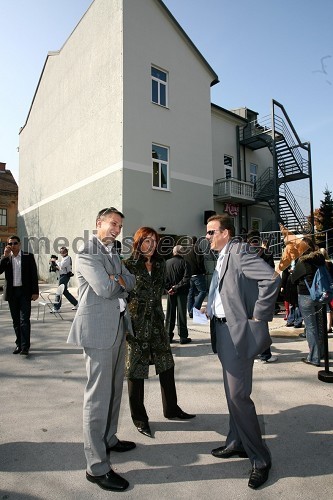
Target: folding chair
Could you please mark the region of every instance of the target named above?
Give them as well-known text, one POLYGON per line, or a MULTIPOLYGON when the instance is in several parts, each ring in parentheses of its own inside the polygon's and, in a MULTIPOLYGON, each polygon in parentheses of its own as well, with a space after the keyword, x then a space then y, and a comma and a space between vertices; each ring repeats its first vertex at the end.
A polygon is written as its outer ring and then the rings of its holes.
POLYGON ((43 323, 45 320, 45 308, 49 308, 50 312, 53 311, 53 317, 60 317, 63 321, 63 318, 60 312, 54 310, 54 306, 60 302, 65 288, 65 284, 60 284, 56 290, 52 292, 53 291, 40 292, 40 296, 43 300, 39 301, 38 304, 37 316, 37 320, 39 320, 39 312, 41 307, 43 307, 43 323))

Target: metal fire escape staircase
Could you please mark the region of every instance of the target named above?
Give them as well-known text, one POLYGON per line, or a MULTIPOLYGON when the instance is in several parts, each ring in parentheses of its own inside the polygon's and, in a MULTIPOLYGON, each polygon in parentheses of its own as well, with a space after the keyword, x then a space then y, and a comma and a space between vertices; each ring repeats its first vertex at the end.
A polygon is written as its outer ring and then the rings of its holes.
POLYGON ((276 224, 281 222, 290 229, 302 232, 302 228, 308 225, 308 220, 297 202, 287 183, 305 179, 310 179, 310 196, 312 200, 310 144, 301 142, 283 106, 273 100, 272 114, 260 119, 260 123, 256 120, 250 122, 240 130, 240 144, 254 150, 267 147, 273 155, 273 167, 266 170, 256 181, 254 197, 257 202, 266 201, 275 213, 276 224))

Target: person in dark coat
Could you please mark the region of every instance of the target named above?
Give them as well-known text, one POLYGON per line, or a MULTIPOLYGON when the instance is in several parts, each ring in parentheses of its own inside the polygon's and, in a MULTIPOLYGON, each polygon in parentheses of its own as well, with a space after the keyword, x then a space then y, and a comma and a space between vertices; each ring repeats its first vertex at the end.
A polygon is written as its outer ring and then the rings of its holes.
POLYGON ((185 260, 189 263, 191 270, 191 275, 187 301, 187 308, 190 318, 193 318, 193 307, 199 310, 207 294, 206 273, 204 252, 201 246, 201 240, 196 240, 193 244, 192 248, 184 255, 185 260))
POLYGON ((20 240, 18 236, 14 235, 8 238, 0 264, 0 274, 5 273, 4 300, 8 301, 16 337, 16 347, 13 352, 13 354, 29 355, 31 327, 30 321, 31 309, 31 301, 37 300, 39 296, 38 276, 36 263, 33 254, 22 252, 20 240))
POLYGON ((166 261, 166 289, 168 294, 166 318, 166 329, 169 336, 170 342, 172 342, 174 337, 174 330, 177 314, 177 320, 178 332, 181 344, 186 344, 192 342, 188 335, 186 312, 187 298, 191 276, 191 268, 188 262, 183 257, 184 248, 177 244, 173 249, 173 257, 166 261))
MULTIPOLYGON (((253 230, 248 233, 247 237, 247 241, 251 247, 251 251, 257 254, 274 269, 275 266, 274 261, 273 254, 263 245, 259 230, 253 230)), ((278 361, 278 357, 272 355, 270 346, 262 352, 258 357, 256 361, 261 361, 265 363, 272 363, 278 361)))
MULTIPOLYGON (((289 309, 286 326, 288 327, 301 328, 302 326, 303 320, 298 303, 298 298, 297 285, 292 282, 291 278, 295 268, 297 261, 292 261, 292 263, 287 269, 283 271, 282 276, 282 281, 284 285, 284 297, 289 305, 289 309)), ((303 337, 303 333, 299 335, 303 337)))
MULTIPOLYGON (((332 309, 332 305, 333 301, 331 301, 331 303, 326 305, 327 321, 327 333, 332 333, 332 329, 333 319, 332 314, 333 316, 332 309)), ((320 248, 320 251, 323 255, 325 259, 325 264, 327 268, 332 279, 333 281, 333 264, 329 258, 327 250, 324 248, 320 248)))
POLYGON ((306 329, 306 336, 309 348, 309 352, 306 358, 302 358, 302 362, 319 367, 321 358, 323 356, 324 346, 323 342, 324 332, 324 320, 326 311, 325 304, 315 303, 310 296, 310 294, 305 282, 311 287, 314 276, 319 266, 325 265, 325 258, 315 246, 311 238, 306 237, 302 239, 308 244, 308 248, 298 260, 291 278, 291 281, 297 285, 298 297, 298 303, 302 314, 306 329))
POLYGON ((155 365, 155 370, 160 380, 164 416, 169 419, 190 419, 196 416, 184 412, 178 405, 174 374, 174 362, 167 333, 164 326, 164 316, 162 304, 162 296, 165 290, 166 276, 166 263, 159 255, 157 249, 159 237, 156 231, 149 227, 141 227, 135 233, 133 243, 133 253, 124 263, 128 269, 136 278, 135 288, 131 291, 128 307, 131 318, 133 334, 127 334, 127 348, 125 368, 125 373, 128 379, 128 388, 130 408, 132 419, 139 432, 147 436, 152 437, 148 416, 144 404, 144 379, 148 379, 149 371, 149 365, 155 365))

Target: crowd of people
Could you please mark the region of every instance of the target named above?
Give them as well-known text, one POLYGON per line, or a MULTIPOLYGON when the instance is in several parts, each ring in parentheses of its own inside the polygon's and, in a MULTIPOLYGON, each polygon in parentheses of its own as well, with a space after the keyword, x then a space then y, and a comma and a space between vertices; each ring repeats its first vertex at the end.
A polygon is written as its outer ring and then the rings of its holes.
MULTIPOLYGON (((225 444, 211 450, 212 455, 221 460, 236 456, 249 459, 252 466, 247 486, 256 490, 267 481, 272 463, 271 454, 262 437, 255 406, 251 398, 254 361, 273 362, 278 359, 272 355, 268 323, 273 319, 278 294, 282 292, 285 303, 287 326, 304 322, 309 349, 308 356, 301 361, 319 367, 323 354, 323 330, 332 328, 332 313, 329 304, 316 304, 311 298, 307 282, 311 283, 319 266, 326 266, 333 279, 333 267, 326 253, 316 248, 311 238, 304 238, 307 250, 280 274, 276 272, 272 254, 267 249, 267 242, 261 242, 259 231, 252 231, 241 238, 236 238, 232 219, 226 215, 214 215, 208 219, 206 237, 199 240, 192 238, 192 247, 174 246, 171 258, 166 260, 159 255, 159 234, 151 227, 140 227, 134 235, 131 256, 121 259, 117 239, 122 229, 124 215, 113 206, 99 211, 96 217, 96 229, 78 253, 75 266, 79 285, 78 301, 68 290, 68 283, 73 270, 67 247, 60 248, 61 260, 52 255, 51 269, 60 273, 59 282, 65 285, 64 295, 77 310, 68 337, 68 342, 82 347, 87 375, 83 405, 83 437, 86 462, 86 479, 109 491, 122 491, 128 488, 129 482, 113 470, 110 461, 110 452, 125 452, 135 449, 136 443, 117 438, 117 431, 124 375, 127 379, 130 411, 133 423, 139 433, 154 438, 144 400, 144 381, 149 378, 149 366, 154 366, 160 382, 163 414, 166 419, 190 420, 197 416, 182 409, 178 402, 174 368, 175 364, 170 345, 175 342, 174 330, 177 325, 180 344, 190 344, 186 316, 193 317, 194 308, 205 313, 210 322, 213 348, 221 362, 225 394, 229 411, 229 427, 225 444), (208 288, 206 264, 207 248, 214 259, 214 271, 208 288), (162 305, 162 295, 167 294, 167 309, 165 318, 162 305)), ((30 322, 31 300, 36 300, 39 294, 37 270, 33 254, 21 252, 19 236, 13 236, 8 239, 0 264, 0 274, 5 272, 7 286, 4 298, 9 302, 16 338, 15 354, 28 355, 30 346, 30 322)), ((61 302, 57 301, 56 311, 61 307, 61 302)))

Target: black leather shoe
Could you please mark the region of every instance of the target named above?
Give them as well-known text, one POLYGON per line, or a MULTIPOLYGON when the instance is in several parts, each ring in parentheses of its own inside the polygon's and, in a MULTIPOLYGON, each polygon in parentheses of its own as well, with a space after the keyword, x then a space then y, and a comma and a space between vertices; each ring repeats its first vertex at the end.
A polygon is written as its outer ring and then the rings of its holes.
POLYGON ((238 456, 240 458, 248 458, 248 456, 245 450, 240 450, 228 448, 225 446, 223 446, 212 450, 211 453, 214 456, 218 458, 228 459, 234 456, 238 456))
POLYGON ((20 351, 20 355, 25 355, 26 357, 29 353, 29 350, 24 348, 20 351))
POLYGON ((269 471, 271 467, 271 462, 269 465, 263 468, 259 468, 253 467, 249 478, 248 486, 253 489, 257 489, 267 481, 269 475, 269 471))
POLYGON ((186 344, 191 343, 192 339, 188 337, 186 338, 180 338, 180 344, 186 344))
POLYGON ((166 416, 167 419, 175 419, 186 420, 191 419, 196 417, 197 416, 193 414, 189 414, 181 410, 179 410, 175 415, 171 416, 166 416))
POLYGON ((104 475, 100 476, 92 476, 86 472, 86 479, 91 482, 97 484, 101 488, 105 490, 113 491, 117 492, 126 490, 129 485, 128 481, 123 478, 117 474, 111 469, 109 472, 104 475))
POLYGON ((142 434, 146 436, 151 438, 153 437, 151 431, 150 427, 148 423, 144 423, 137 425, 137 430, 142 434))
POLYGON ((135 448, 136 446, 137 445, 133 442, 129 441, 124 441, 118 440, 117 444, 111 447, 108 447, 107 450, 108 452, 112 451, 119 452, 126 452, 131 450, 135 448))
POLYGON ((13 353, 14 354, 19 354, 21 352, 21 348, 17 346, 14 350, 13 353))

